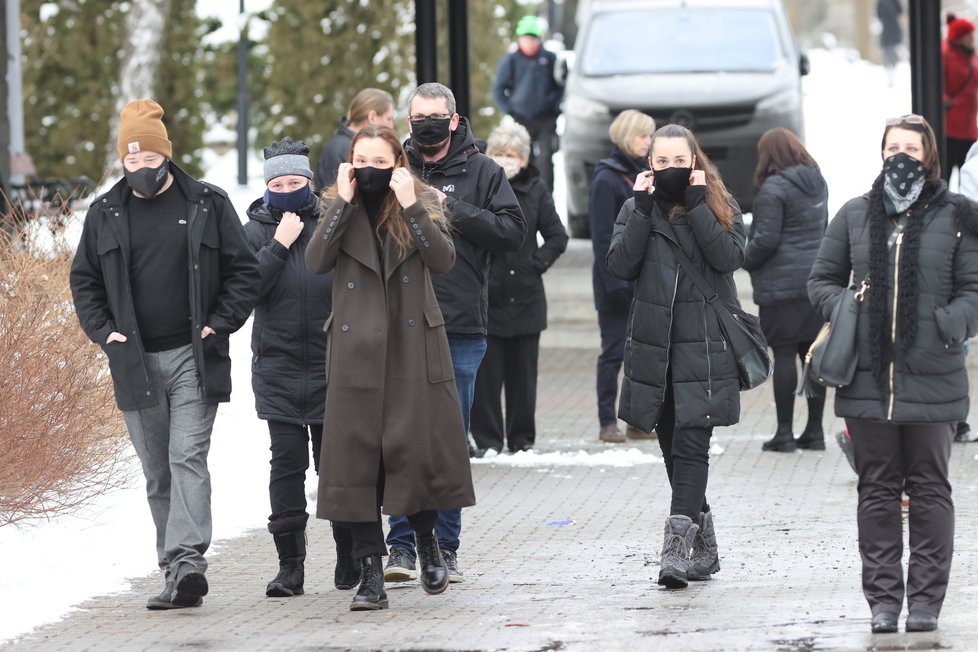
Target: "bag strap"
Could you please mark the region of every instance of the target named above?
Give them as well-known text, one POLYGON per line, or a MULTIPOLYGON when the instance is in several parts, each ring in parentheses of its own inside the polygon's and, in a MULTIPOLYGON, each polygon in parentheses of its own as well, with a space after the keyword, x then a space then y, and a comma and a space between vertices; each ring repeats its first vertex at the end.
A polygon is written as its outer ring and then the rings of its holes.
POLYGON ((677 260, 686 273, 702 293, 709 303, 714 304, 718 296, 716 291, 709 283, 684 252, 679 244, 668 237, 664 237, 672 246, 677 260))

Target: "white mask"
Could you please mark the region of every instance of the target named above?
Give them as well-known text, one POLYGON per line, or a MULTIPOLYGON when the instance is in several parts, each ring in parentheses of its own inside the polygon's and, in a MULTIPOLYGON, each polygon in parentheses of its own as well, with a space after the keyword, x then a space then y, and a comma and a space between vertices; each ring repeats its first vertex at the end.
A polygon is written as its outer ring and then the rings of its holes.
POLYGON ((493 160, 502 167, 506 175, 507 179, 512 179, 521 171, 522 167, 521 161, 519 159, 511 157, 499 157, 493 156, 493 160))

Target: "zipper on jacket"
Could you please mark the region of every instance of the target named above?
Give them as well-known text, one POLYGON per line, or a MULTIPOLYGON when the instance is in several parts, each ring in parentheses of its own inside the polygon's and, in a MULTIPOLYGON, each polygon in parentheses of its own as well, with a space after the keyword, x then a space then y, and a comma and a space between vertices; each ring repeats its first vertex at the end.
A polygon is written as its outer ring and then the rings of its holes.
POLYGON ((703 305, 703 312, 704 336, 706 348, 707 372, 707 382, 708 380, 707 394, 708 398, 712 398, 712 372, 709 347, 710 343, 708 331, 707 306, 706 300, 704 298, 703 305))
MULTIPOLYGON (((895 246, 895 259, 893 277, 893 294, 891 324, 891 351, 896 345, 897 308, 899 283, 898 280, 903 232, 901 231, 897 236, 895 246)), ((891 352, 891 360, 889 364, 888 378, 889 388, 889 402, 886 420, 892 422, 895 401, 894 392, 894 357, 891 352)))
POLYGON ((666 345, 666 364, 664 365, 663 388, 664 392, 668 381, 668 377, 670 362, 671 336, 672 326, 674 321, 675 305, 675 300, 678 290, 679 268, 677 267, 675 271, 673 295, 671 303, 671 313, 669 325, 667 332, 666 345))

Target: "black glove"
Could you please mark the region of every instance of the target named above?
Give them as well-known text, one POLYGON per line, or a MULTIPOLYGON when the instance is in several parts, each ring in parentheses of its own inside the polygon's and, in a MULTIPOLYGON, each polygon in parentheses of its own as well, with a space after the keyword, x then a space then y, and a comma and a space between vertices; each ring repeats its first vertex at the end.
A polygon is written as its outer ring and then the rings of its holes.
POLYGON ((706 201, 706 185, 697 185, 695 186, 690 186, 684 189, 684 198, 687 209, 692 209, 706 201))
POLYGON ((644 190, 634 190, 635 206, 636 210, 647 216, 651 216, 653 211, 653 204, 652 195, 648 192, 644 190))

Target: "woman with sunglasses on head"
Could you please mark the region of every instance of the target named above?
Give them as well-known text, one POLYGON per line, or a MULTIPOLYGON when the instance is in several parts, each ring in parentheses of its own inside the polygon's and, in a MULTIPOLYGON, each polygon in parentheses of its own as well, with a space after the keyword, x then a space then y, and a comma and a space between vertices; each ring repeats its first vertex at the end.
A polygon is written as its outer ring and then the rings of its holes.
POLYGON ((813 305, 827 320, 843 292, 866 279, 869 287, 859 309, 856 343, 858 360, 852 383, 836 390, 835 412, 844 419, 851 437, 859 482, 857 516, 864 594, 871 608, 873 633, 896 632, 905 593, 909 612, 905 625, 906 632, 936 630, 948 583, 953 547, 954 515, 948 469, 955 424, 967 414, 970 396, 962 342, 978 331, 978 214, 974 203, 948 190, 940 175, 940 163, 934 133, 922 116, 908 115, 887 120, 882 139, 882 170, 868 193, 847 202, 828 226, 809 279, 809 295, 813 305), (910 560, 904 589, 901 491, 909 495, 910 560))
POLYGON ((446 591, 450 577, 433 531, 439 509, 470 507, 475 502, 468 455, 443 316, 434 292, 430 274, 450 271, 456 257, 447 217, 435 192, 412 175, 406 154, 396 134, 386 126, 369 126, 360 130, 352 140, 350 162, 339 165, 337 182, 322 195, 326 206, 304 257, 313 273, 334 272, 332 314, 326 325, 326 402, 317 515, 348 527, 352 535, 352 555, 362 570, 359 589, 350 607, 354 611, 388 608, 381 557, 387 554, 380 513, 407 517, 416 538, 422 588, 431 595, 446 591))
POLYGON ((634 297, 629 317, 619 418, 646 432, 656 428, 672 492, 661 557, 659 584, 671 588, 686 588, 688 580, 707 580, 720 569, 712 514, 706 499, 710 443, 713 427, 738 423, 740 412, 739 379, 733 352, 726 345, 716 313, 682 263, 679 249, 724 302, 738 304, 733 272, 742 266, 746 239, 740 210, 689 129, 670 123, 653 133, 650 152, 651 171, 639 172, 633 187, 634 196, 624 203, 615 224, 607 260, 609 270, 623 280, 634 281, 634 297))

